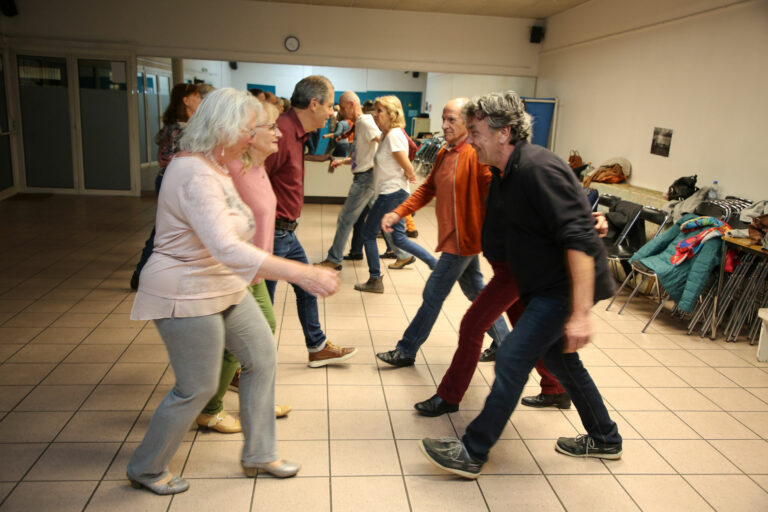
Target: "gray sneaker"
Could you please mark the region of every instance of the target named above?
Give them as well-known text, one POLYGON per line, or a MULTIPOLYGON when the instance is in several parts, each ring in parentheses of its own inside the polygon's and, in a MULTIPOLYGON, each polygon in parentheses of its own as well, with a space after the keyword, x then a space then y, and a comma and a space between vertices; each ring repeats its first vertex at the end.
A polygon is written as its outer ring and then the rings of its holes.
POLYGON ((447 437, 440 439, 423 438, 419 443, 420 450, 431 463, 437 467, 444 470, 469 479, 475 479, 480 476, 483 463, 471 457, 463 444, 459 439, 447 437))
POLYGON ((617 443, 607 443, 599 441, 588 435, 581 435, 574 438, 562 437, 558 438, 555 449, 559 452, 574 457, 588 457, 615 460, 620 459, 623 451, 621 442, 617 443))
POLYGON ((368 281, 364 283, 358 283, 354 285, 354 289, 360 291, 364 292, 379 293, 384 293, 383 277, 370 277, 368 281))

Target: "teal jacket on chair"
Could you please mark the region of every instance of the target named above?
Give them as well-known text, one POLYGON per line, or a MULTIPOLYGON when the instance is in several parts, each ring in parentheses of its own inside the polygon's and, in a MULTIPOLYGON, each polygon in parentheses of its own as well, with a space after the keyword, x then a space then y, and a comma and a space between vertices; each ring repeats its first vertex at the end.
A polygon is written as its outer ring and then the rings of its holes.
POLYGON ((721 257, 721 238, 710 239, 704 243, 700 250, 693 258, 686 260, 679 265, 673 265, 669 259, 675 254, 677 242, 696 235, 707 228, 702 228, 684 233, 680 230, 680 226, 685 222, 698 216, 693 214, 687 214, 661 235, 645 244, 628 261, 638 261, 655 271, 661 284, 682 311, 689 312, 693 311, 697 301, 713 269, 719 265, 721 257))

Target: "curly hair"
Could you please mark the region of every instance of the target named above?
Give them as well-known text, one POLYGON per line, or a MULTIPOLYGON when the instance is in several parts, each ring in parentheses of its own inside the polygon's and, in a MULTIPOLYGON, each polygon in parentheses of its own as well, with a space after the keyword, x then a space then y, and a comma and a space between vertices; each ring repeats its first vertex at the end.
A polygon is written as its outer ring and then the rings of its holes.
POLYGON ((473 99, 462 108, 462 115, 466 118, 487 119, 488 127, 497 130, 509 125, 511 132, 510 145, 522 140, 530 142, 533 133, 532 128, 532 118, 525 110, 525 103, 515 91, 508 91, 504 93, 490 93, 473 99))

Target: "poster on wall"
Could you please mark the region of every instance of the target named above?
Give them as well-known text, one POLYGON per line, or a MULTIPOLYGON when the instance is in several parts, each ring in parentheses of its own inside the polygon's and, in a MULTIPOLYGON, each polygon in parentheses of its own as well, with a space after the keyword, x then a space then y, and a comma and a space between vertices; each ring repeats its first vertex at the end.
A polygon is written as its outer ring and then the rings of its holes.
POLYGON ((673 129, 668 129, 656 127, 653 133, 651 148, 651 153, 668 158, 670 148, 673 129))

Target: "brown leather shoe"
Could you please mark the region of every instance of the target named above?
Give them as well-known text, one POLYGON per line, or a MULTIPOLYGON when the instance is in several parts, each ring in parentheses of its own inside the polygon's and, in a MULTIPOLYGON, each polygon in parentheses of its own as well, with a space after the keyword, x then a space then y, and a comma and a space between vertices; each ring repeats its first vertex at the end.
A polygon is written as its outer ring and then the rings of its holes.
POLYGON ((342 265, 334 262, 328 259, 327 259, 317 263, 312 264, 315 266, 329 268, 336 271, 341 271, 342 269, 342 265))
POLYGON ((398 259, 393 263, 388 265, 388 269, 401 269, 408 265, 413 263, 417 260, 413 255, 409 258, 402 259, 398 259))
POLYGON ((371 277, 367 282, 363 283, 358 283, 354 285, 354 289, 363 292, 380 293, 380 294, 384 292, 383 279, 381 276, 376 278, 371 277))
POLYGON ((309 366, 314 368, 321 367, 331 364, 335 364, 340 363, 354 356, 358 351, 358 349, 354 347, 341 347, 333 345, 330 341, 326 341, 326 345, 322 351, 309 353, 309 366))

